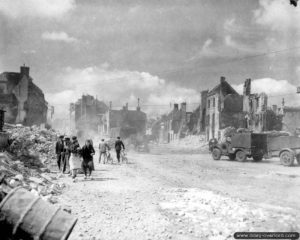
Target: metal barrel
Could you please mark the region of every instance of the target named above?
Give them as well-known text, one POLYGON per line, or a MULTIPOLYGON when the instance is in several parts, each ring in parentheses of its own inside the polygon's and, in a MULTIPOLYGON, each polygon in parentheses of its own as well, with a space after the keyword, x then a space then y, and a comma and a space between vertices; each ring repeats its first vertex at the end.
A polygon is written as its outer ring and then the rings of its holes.
POLYGON ((58 207, 46 202, 39 197, 34 195, 22 187, 20 187, 10 191, 0 204, 0 228, 1 236, 5 236, 9 239, 36 240, 67 240, 77 221, 72 215, 64 211, 58 207))

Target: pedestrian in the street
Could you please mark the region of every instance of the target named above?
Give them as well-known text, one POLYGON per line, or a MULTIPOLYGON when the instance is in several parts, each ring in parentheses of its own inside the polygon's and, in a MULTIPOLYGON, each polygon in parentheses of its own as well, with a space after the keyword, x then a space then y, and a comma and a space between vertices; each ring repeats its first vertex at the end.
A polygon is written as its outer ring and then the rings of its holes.
POLYGON ((107 161, 107 151, 111 150, 110 149, 109 145, 106 143, 104 139, 103 138, 99 144, 99 163, 101 163, 101 159, 103 155, 103 163, 104 165, 107 161))
POLYGON ((71 155, 69 161, 71 174, 72 174, 73 181, 75 181, 77 174, 77 170, 81 168, 81 151, 79 143, 76 136, 73 136, 72 138, 71 151, 71 155))
MULTIPOLYGON (((95 169, 94 164, 94 158, 92 161, 92 171, 96 170, 95 169)), ((94 145, 92 139, 89 139, 91 146, 93 146, 94 149, 94 145)), ((95 150, 94 151, 95 153, 95 150)))
POLYGON ((69 173, 70 171, 69 161, 71 154, 71 147, 72 143, 71 142, 70 137, 65 137, 64 148, 64 154, 63 169, 63 173, 69 173))
POLYGON ((115 147, 117 159, 118 159, 118 163, 120 163, 120 154, 122 149, 125 150, 125 147, 123 142, 120 137, 117 137, 117 139, 115 143, 115 147))
POLYGON ((84 172, 85 176, 84 179, 87 179, 88 176, 91 177, 91 175, 93 168, 93 156, 95 153, 94 146, 93 148, 92 141, 90 140, 86 140, 86 142, 84 146, 83 146, 81 151, 83 159, 82 164, 82 168, 84 172))
POLYGON ((63 161, 64 153, 64 140, 63 142, 64 136, 62 135, 60 135, 58 141, 56 142, 55 153, 56 151, 57 161, 57 165, 60 172, 61 170, 61 165, 63 161))

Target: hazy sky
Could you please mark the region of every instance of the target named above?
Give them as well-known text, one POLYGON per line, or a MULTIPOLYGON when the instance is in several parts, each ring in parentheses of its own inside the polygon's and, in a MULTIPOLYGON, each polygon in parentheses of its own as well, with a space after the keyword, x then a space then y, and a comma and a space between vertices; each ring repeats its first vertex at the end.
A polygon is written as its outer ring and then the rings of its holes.
POLYGON ((31 75, 37 85, 41 87, 46 94, 47 100, 59 108, 78 98, 82 93, 96 95, 107 102, 112 100, 114 106, 120 106, 128 101, 132 107, 140 96, 144 105, 163 105, 147 107, 159 112, 167 110, 170 102, 185 101, 196 104, 199 100, 199 91, 211 88, 218 83, 220 76, 225 76, 229 82, 239 89, 246 78, 253 78, 254 91, 265 91, 271 95, 270 102, 280 102, 282 97, 288 98, 287 104, 295 104, 300 101, 296 94, 295 86, 299 85, 300 65, 300 6, 296 8, 290 5, 288 0, 133 0, 0 0, 0 71, 18 71, 23 62, 31 67, 31 75))

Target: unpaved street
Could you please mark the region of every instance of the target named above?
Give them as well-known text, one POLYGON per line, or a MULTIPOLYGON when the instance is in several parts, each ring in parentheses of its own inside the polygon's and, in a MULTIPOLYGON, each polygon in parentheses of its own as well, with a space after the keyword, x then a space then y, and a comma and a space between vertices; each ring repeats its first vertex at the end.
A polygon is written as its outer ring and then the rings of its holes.
POLYGON ((300 193, 300 168, 296 166, 291 168, 281 166, 277 159, 257 163, 249 162, 241 163, 227 160, 213 161, 208 154, 179 154, 165 153, 160 155, 159 151, 149 154, 129 153, 130 164, 124 165, 100 165, 95 161, 97 169, 94 173, 94 180, 84 180, 82 175, 78 177, 78 182, 74 183, 66 176, 59 179, 68 185, 67 189, 59 199, 59 203, 70 206, 73 214, 76 214, 79 220, 70 238, 71 240, 80 239, 232 239, 235 231, 299 231, 300 193))

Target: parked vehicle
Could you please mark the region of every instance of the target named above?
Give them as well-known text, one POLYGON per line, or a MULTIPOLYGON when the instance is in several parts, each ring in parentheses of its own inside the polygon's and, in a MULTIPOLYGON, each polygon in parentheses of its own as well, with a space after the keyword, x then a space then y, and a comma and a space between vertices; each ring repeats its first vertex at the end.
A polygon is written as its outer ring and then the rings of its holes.
POLYGON ((228 156, 230 160, 235 160, 243 162, 247 159, 247 157, 251 158, 252 157, 254 161, 262 161, 263 157, 267 152, 267 135, 259 133, 237 133, 231 137, 227 137, 225 142, 220 143, 215 139, 211 140, 209 144, 211 153, 214 160, 219 160, 222 155, 228 156))
POLYGON ((300 137, 294 136, 282 136, 276 137, 268 136, 268 156, 271 157, 278 156, 280 157, 280 161, 283 165, 287 166, 291 166, 294 164, 295 158, 300 166, 300 137))
POLYGON ((220 143, 215 139, 210 140, 209 145, 209 149, 212 154, 213 160, 219 160, 223 156, 228 156, 230 160, 236 160, 242 162, 249 158, 253 158, 254 161, 260 161, 264 158, 279 157, 282 164, 286 166, 292 166, 294 163, 295 157, 300 165, 300 138, 295 136, 273 136, 269 134, 265 133, 253 133, 247 132, 245 133, 237 133, 232 136, 227 138, 225 142, 220 143))

